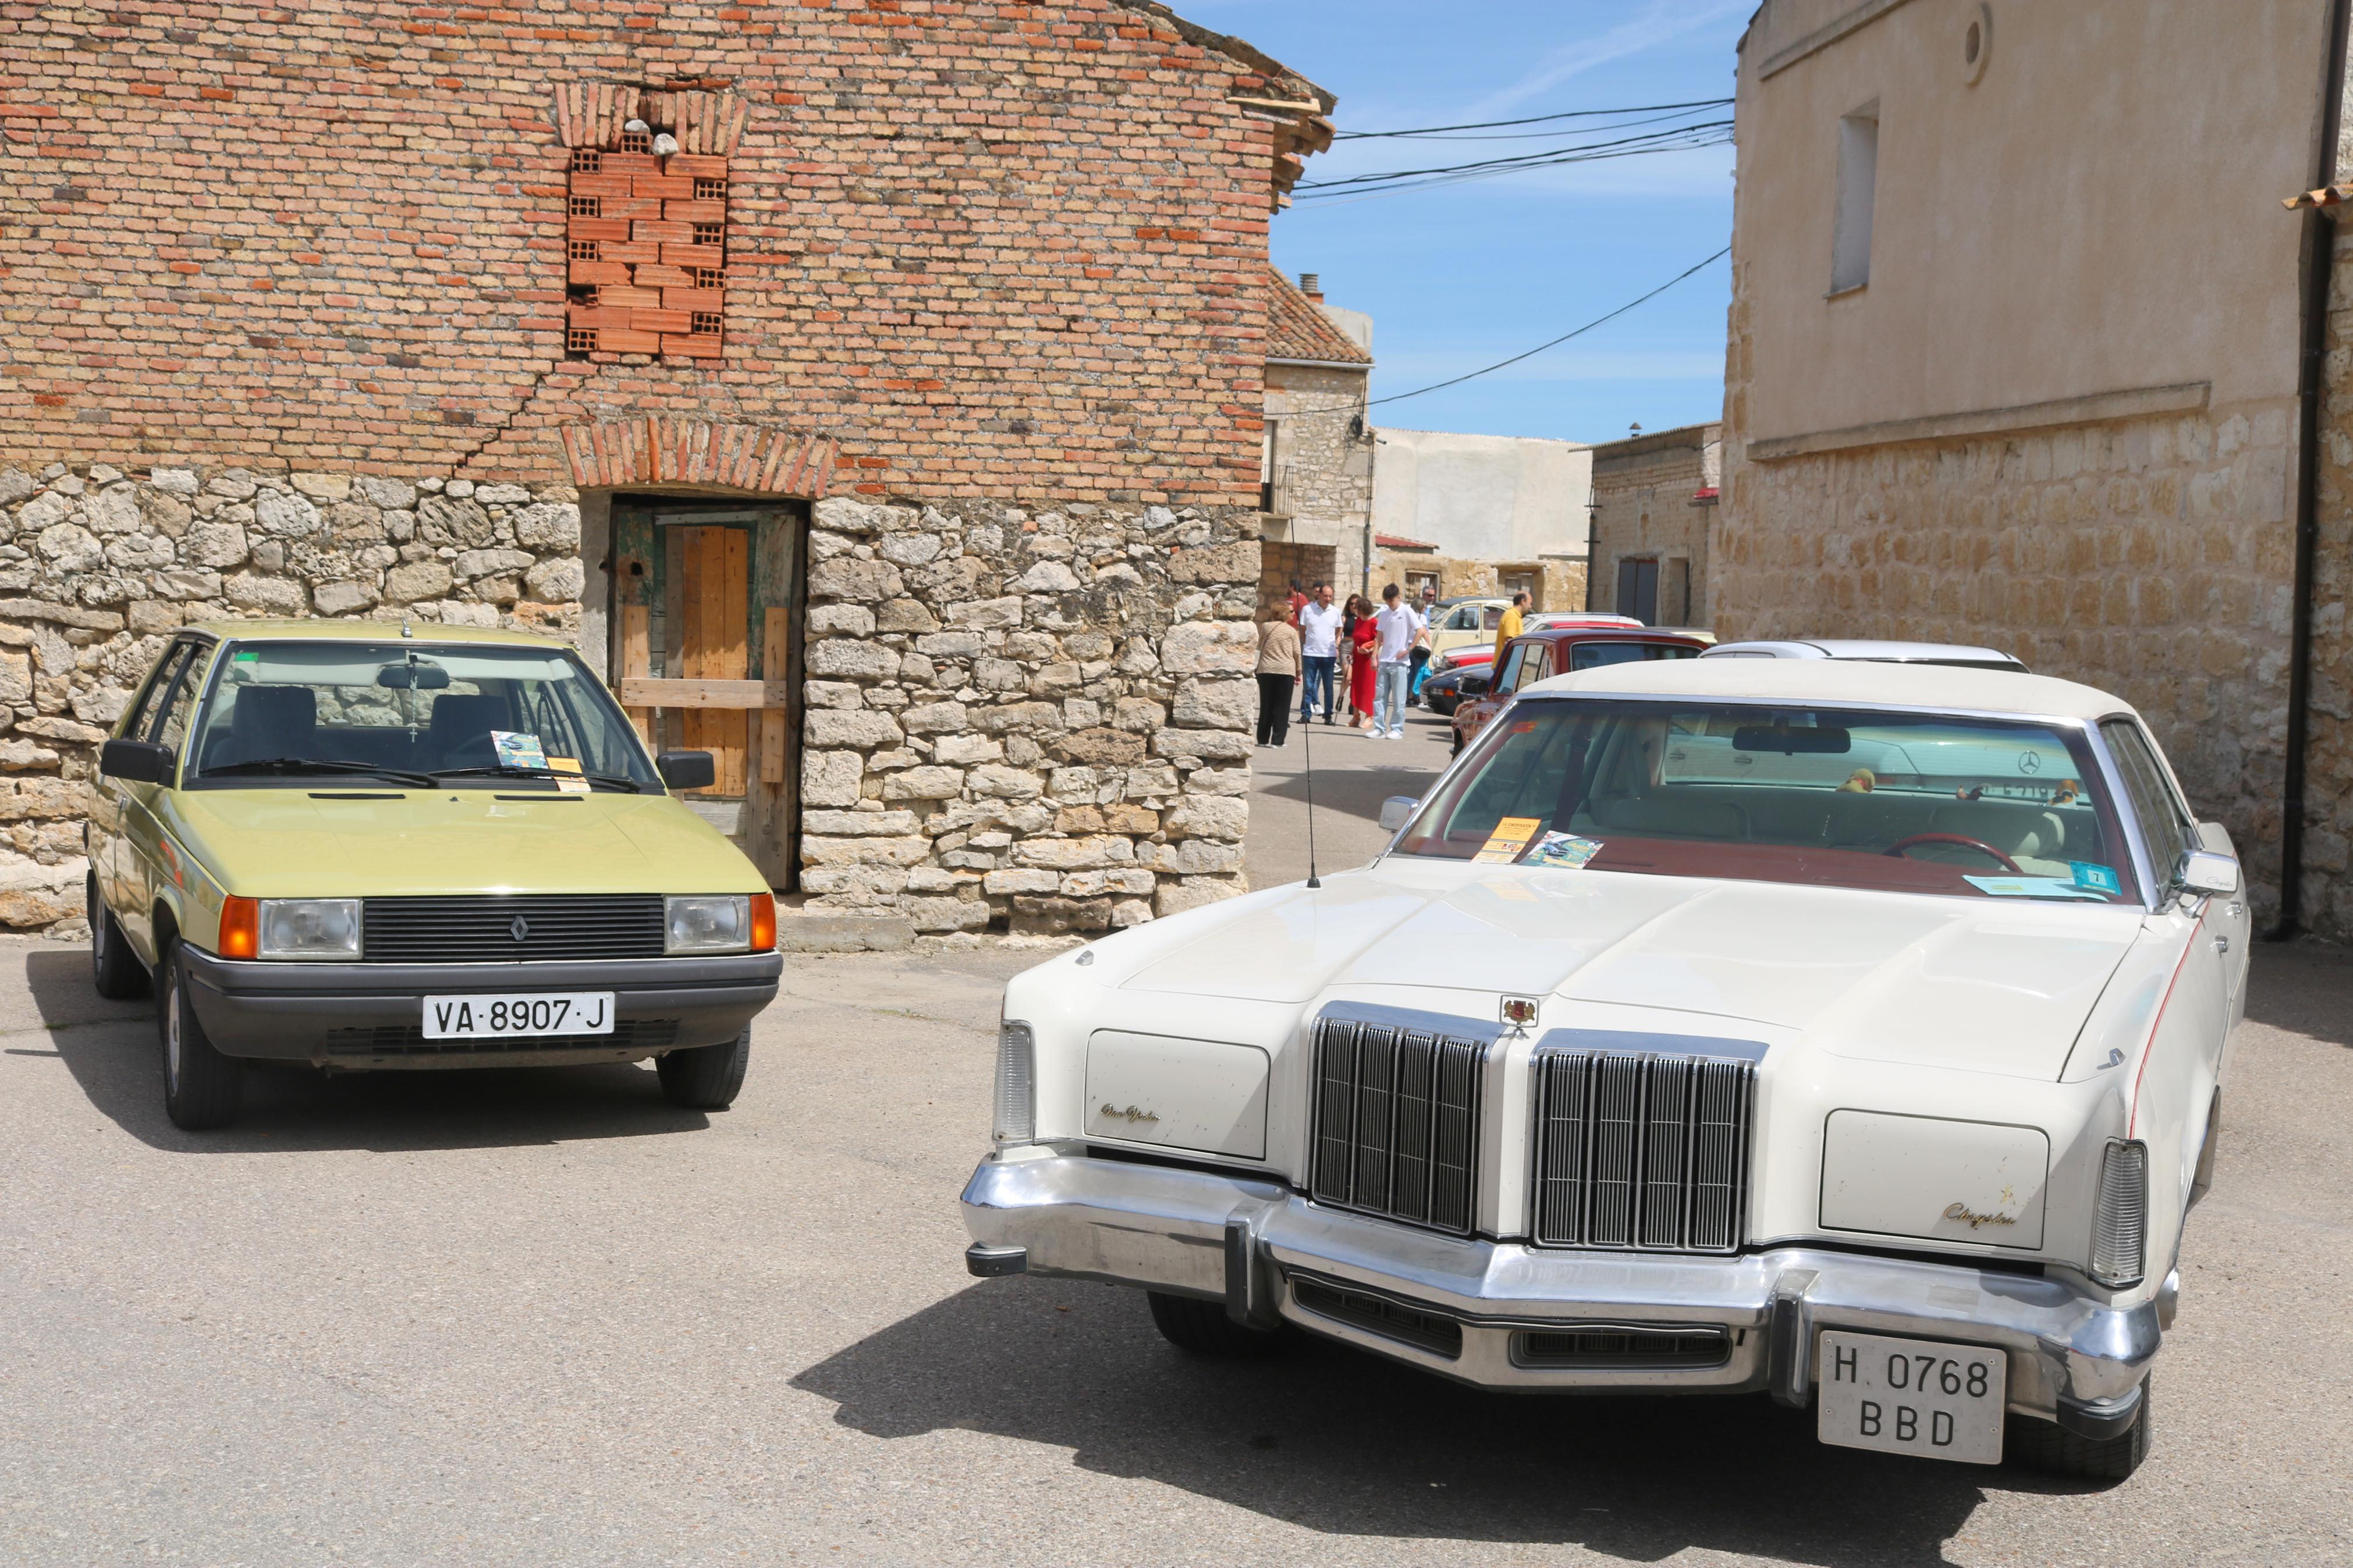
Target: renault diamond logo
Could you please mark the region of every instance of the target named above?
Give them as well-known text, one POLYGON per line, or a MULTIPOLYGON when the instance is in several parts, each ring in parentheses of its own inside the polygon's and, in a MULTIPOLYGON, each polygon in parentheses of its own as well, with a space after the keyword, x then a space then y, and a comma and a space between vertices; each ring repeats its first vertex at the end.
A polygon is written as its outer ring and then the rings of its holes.
POLYGON ((520 942, 526 941, 530 931, 528 922, 519 915, 512 921, 510 927, 511 935, 515 942, 520 942))

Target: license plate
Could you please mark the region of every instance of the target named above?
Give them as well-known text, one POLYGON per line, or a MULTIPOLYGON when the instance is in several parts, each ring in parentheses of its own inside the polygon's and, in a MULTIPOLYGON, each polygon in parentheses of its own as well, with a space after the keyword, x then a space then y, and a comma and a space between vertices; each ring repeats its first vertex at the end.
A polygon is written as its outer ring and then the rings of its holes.
POLYGON ((427 1039, 489 1038, 563 1035, 605 1035, 613 1032, 613 993, 546 994, 524 993, 430 996, 424 997, 423 1033, 427 1039))
POLYGON ((1988 1465, 2000 1462, 2006 1398, 2007 1355, 2000 1350, 1825 1330, 1819 1338, 1818 1437, 1826 1444, 1988 1465))

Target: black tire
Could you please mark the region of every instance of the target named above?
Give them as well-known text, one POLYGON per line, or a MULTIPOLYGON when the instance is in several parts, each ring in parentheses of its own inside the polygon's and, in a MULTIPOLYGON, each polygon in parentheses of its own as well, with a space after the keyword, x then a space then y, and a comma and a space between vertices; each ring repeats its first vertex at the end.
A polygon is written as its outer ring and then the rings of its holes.
POLYGON ((111 1000, 134 1000, 146 996, 151 991, 151 977, 124 937, 117 921, 101 901, 94 872, 86 878, 86 903, 90 931, 93 983, 100 996, 111 1000))
POLYGON ((2129 1428, 2113 1438, 2087 1439, 2052 1422, 2028 1417, 2012 1417, 2007 1440, 2007 1457, 2011 1462, 2054 1474, 2096 1481, 2119 1482, 2131 1477, 2147 1455, 2150 1439, 2150 1387, 2145 1380, 2140 1405, 2129 1428))
POLYGON ((665 1096, 673 1105, 691 1110, 721 1110, 728 1108, 740 1092, 747 1070, 750 1047, 750 1031, 748 1026, 734 1041, 715 1046, 671 1051, 657 1058, 657 1069, 665 1096))
POLYGON ((1154 1324, 1166 1341, 1188 1353, 1226 1357, 1264 1355, 1280 1347, 1281 1332, 1245 1327, 1228 1317, 1222 1303, 1157 1291, 1146 1291, 1154 1324))
POLYGON ((185 966, 176 943, 163 953, 158 1006, 159 1041, 163 1058, 166 1113, 175 1126, 187 1131, 206 1131, 229 1125, 238 1112, 245 1068, 242 1060, 223 1055, 212 1045, 188 996, 185 966))

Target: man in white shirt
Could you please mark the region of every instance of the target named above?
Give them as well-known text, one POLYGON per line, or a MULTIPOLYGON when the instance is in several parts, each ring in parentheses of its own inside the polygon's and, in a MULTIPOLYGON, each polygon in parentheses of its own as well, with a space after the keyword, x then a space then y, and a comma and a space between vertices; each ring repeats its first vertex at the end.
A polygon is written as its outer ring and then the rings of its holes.
POLYGON ((1414 607, 1402 602, 1398 586, 1393 583, 1383 589, 1384 608, 1376 615, 1377 679, 1374 737, 1403 739, 1403 710, 1411 671, 1411 649, 1426 627, 1426 621, 1414 607))
POLYGON ((1327 727, 1333 722, 1334 681, 1338 658, 1338 638, 1345 613, 1334 602, 1334 587, 1328 583, 1317 584, 1315 600, 1299 610, 1298 623, 1302 637, 1302 663, 1303 667, 1301 723, 1306 724, 1320 705, 1327 727))

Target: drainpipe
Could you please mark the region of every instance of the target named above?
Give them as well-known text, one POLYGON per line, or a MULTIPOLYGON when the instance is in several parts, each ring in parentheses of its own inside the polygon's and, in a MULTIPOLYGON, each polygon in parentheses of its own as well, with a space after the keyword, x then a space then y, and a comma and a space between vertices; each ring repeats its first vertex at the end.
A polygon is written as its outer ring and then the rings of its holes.
MULTIPOLYGON (((2265 938, 2278 942, 2300 932, 2314 584, 2316 571, 2324 365, 2334 257, 2335 218, 2326 207, 2307 209, 2302 260, 2303 300, 2298 392, 2298 472, 2293 584, 2291 652, 2284 774, 2280 918, 2265 938)), ((2335 184, 2346 68, 2348 0, 2333 0, 2314 189, 2335 184)))
POLYGON ((1596 575, 1598 571, 1596 554, 1598 548, 1598 490, 1589 486, 1588 505, 1588 518, 1587 570, 1583 609, 1589 613, 1594 609, 1596 575))

